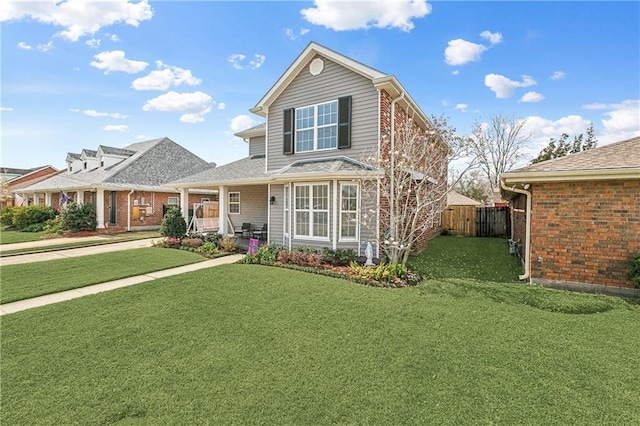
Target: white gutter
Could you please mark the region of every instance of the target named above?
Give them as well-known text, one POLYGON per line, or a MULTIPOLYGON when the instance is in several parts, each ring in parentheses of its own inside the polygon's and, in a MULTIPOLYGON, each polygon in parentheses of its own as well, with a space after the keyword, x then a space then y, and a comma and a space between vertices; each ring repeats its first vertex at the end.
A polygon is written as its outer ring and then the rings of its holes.
POLYGON ((395 133, 395 104, 399 101, 404 98, 406 92, 402 91, 400 96, 391 101, 391 126, 390 149, 390 189, 391 187, 390 196, 390 209, 391 215, 390 232, 391 236, 395 241, 395 225, 394 221, 397 216, 395 213, 394 180, 394 165, 395 133))
MULTIPOLYGON (((525 255, 524 274, 519 276, 519 280, 524 280, 529 279, 530 282, 530 253, 531 225, 531 216, 532 196, 531 192, 524 189, 520 189, 515 187, 506 187, 504 180, 500 180, 501 187, 507 191, 518 193, 526 196, 526 209, 525 242, 524 246, 525 250, 525 255)), ((528 184, 524 187, 529 188, 528 184)), ((513 226, 512 231, 513 233, 513 226)))
POLYGON ((132 189, 128 194, 127 197, 127 203, 128 207, 127 212, 128 210, 127 219, 127 232, 131 231, 131 202, 130 195, 134 193, 135 190, 132 189))

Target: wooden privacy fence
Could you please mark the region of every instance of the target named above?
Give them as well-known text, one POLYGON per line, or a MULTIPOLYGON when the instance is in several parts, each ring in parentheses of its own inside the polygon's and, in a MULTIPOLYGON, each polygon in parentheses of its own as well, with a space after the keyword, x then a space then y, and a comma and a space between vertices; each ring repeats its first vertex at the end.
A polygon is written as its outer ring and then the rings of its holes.
POLYGON ((474 236, 476 235, 476 206, 449 206, 443 211, 442 220, 442 224, 443 228, 448 230, 451 235, 474 236))
POLYGON ((442 212, 442 226, 452 235, 487 237, 508 237, 510 233, 510 219, 508 207, 487 207, 465 206, 449 206, 442 212))

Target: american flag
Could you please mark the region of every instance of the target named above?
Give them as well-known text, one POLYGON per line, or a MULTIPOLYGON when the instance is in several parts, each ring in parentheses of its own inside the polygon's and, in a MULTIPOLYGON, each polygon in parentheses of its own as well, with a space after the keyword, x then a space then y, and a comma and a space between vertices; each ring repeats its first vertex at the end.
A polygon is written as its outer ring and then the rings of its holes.
POLYGON ((16 193, 14 194, 15 206, 22 206, 24 203, 25 199, 19 194, 16 193))
POLYGON ((67 202, 71 200, 71 199, 67 194, 62 191, 60 191, 59 202, 60 207, 62 208, 66 207, 67 202))

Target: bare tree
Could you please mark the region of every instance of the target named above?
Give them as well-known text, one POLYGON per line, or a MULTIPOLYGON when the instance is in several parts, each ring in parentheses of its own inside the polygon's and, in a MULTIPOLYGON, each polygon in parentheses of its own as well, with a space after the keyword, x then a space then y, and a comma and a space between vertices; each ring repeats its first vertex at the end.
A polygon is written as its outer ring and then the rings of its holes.
POLYGON ((490 191, 490 187, 488 182, 481 170, 476 169, 469 171, 466 175, 456 171, 450 172, 450 182, 454 182, 449 187, 460 194, 485 204, 492 199, 492 195, 490 191))
POLYGON ((472 134, 468 142, 469 153, 473 157, 488 180, 492 194, 499 187, 499 174, 509 171, 524 158, 524 148, 530 136, 524 136, 526 121, 509 116, 500 114, 492 117, 489 123, 476 122, 473 127, 472 134))
POLYGON ((455 136, 455 129, 449 126, 446 119, 432 117, 428 130, 423 129, 409 117, 396 123, 392 138, 390 132, 383 132, 380 151, 368 156, 364 161, 376 171, 373 178, 371 174, 362 177, 364 191, 372 191, 379 190, 379 204, 375 204, 376 197, 363 197, 363 220, 363 224, 377 236, 380 230, 380 244, 391 263, 406 263, 411 252, 425 243, 428 238, 438 231, 440 223, 440 215, 446 201, 447 185, 447 176, 449 161, 459 155, 460 147, 464 146, 463 139, 455 136))

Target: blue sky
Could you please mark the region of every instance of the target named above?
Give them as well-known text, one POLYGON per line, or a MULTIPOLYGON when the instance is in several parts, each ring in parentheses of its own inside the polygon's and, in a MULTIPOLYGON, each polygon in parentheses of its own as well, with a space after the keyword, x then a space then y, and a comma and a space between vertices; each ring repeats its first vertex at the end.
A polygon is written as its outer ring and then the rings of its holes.
POLYGON ((397 77, 427 115, 446 115, 462 135, 469 132, 475 120, 482 122, 499 113, 527 119, 531 154, 537 153, 550 137, 584 132, 591 121, 601 145, 640 134, 640 2, 436 2, 392 0, 344 2, 317 0, 313 2, 175 1, 133 2, 124 0, 95 2, 79 0, 33 2, 6 0, 0 3, 1 41, 1 166, 28 168, 48 164, 65 168, 66 153, 103 145, 121 147, 138 141, 167 136, 208 161, 224 164, 246 156, 249 148, 232 134, 262 121, 248 111, 268 90, 311 40, 397 77))

